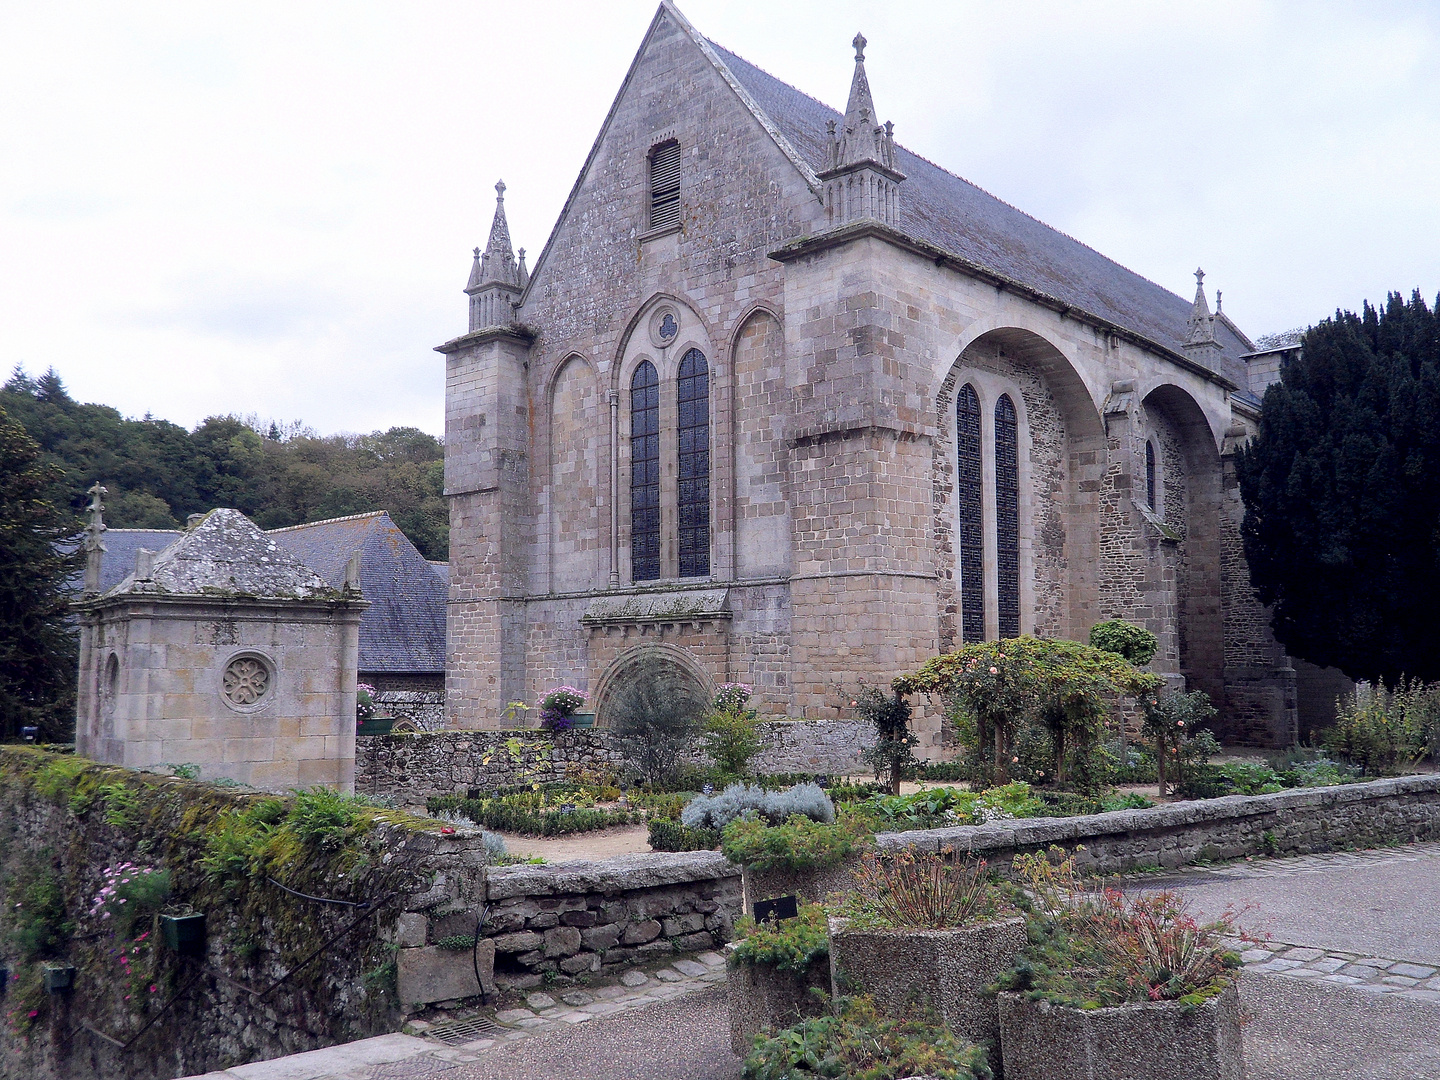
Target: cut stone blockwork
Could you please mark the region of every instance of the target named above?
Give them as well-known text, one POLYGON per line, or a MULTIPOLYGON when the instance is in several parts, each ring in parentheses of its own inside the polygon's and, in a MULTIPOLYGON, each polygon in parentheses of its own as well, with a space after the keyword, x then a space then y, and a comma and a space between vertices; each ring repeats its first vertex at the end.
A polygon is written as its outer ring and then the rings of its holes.
MULTIPOLYGON (((458 728, 502 727, 507 706, 564 683, 596 696, 643 645, 679 651, 696 685, 748 682, 766 715, 833 719, 858 681, 880 684, 959 643, 1025 632, 1084 641, 1095 622, 1118 617, 1146 625, 1162 642, 1152 668, 1173 684, 1205 689, 1221 708, 1221 733, 1255 743, 1290 743, 1297 729, 1295 671, 1273 641, 1244 567, 1232 454, 1258 426, 1262 374, 1278 367, 1208 300, 1199 280, 1192 301, 1144 279, 902 147, 874 104, 864 36, 857 36, 845 111, 832 110, 704 38, 668 0, 661 4, 532 274, 513 255, 501 189, 486 248, 471 266, 468 332, 446 343, 446 486, 451 512, 447 719, 458 728)), ((938 715, 919 717, 923 754, 940 753, 938 715)))
MULTIPOLYGON (((132 571, 110 590, 80 601, 81 648, 76 731, 77 752, 100 761, 142 768, 164 763, 196 765, 204 779, 223 777, 277 792, 320 784, 352 791, 355 759, 355 711, 359 623, 368 605, 352 577, 333 587, 236 510, 216 509, 168 541, 161 551, 138 549, 132 571)), ((86 579, 98 591, 101 571, 97 564, 86 579)), ((89 558, 97 563, 104 548, 94 543, 89 558)), ((91 536, 103 534, 103 522, 96 521, 91 536)))

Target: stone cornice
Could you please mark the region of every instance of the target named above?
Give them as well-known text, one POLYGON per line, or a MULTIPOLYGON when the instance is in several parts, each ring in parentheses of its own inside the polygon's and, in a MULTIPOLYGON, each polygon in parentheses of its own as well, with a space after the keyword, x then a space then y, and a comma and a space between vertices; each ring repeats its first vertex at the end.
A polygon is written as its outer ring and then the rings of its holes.
POLYGON ((528 325, 513 323, 507 326, 492 326, 473 331, 434 347, 433 351, 448 354, 496 340, 510 340, 528 347, 535 339, 538 333, 528 325))
POLYGON ((784 264, 862 239, 874 238, 1002 289, 1009 290, 1066 317, 1088 324, 1163 357, 1180 367, 1230 391, 1240 387, 1224 376, 1151 339, 1002 274, 875 220, 864 220, 796 239, 769 253, 769 258, 784 264))
POLYGON ((73 601, 70 609, 83 618, 122 609, 129 613, 158 618, 191 618, 196 616, 180 609, 205 609, 222 614, 226 618, 257 618, 269 621, 281 615, 330 614, 338 611, 345 613, 353 612, 357 620, 372 603, 358 595, 336 594, 330 597, 290 598, 280 597, 258 597, 239 594, 227 595, 127 592, 119 595, 91 597, 73 601))

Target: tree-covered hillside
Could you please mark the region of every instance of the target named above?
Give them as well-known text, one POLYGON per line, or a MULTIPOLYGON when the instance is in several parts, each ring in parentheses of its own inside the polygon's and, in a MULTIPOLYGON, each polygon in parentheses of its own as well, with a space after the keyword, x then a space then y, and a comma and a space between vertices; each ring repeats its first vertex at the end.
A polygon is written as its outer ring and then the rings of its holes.
POLYGON ((443 495, 443 453, 439 440, 417 429, 400 427, 367 435, 341 434, 321 437, 297 424, 284 429, 233 416, 211 416, 192 431, 164 420, 123 418, 113 407, 75 402, 54 370, 34 379, 18 368, 0 390, 0 405, 42 448, 46 461, 59 465, 64 477, 52 498, 78 512, 85 506, 85 490, 97 480, 109 488, 107 524, 117 528, 179 528, 190 514, 225 506, 243 511, 266 529, 384 508, 427 559, 446 560, 448 549, 448 512, 443 495))

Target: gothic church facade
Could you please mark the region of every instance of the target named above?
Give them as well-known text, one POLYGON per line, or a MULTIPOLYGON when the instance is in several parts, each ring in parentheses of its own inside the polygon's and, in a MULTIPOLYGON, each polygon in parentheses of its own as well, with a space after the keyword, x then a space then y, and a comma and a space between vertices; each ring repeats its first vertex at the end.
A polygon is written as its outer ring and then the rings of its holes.
POLYGON ((1294 669, 1271 638, 1242 561, 1233 456, 1259 418, 1248 358, 1257 350, 1198 286, 1193 301, 1180 298, 901 147, 874 107, 858 35, 848 104, 843 116, 702 37, 668 1, 661 4, 533 272, 512 251, 501 193, 487 247, 472 266, 468 332, 446 343, 446 483, 452 514, 446 710, 454 727, 503 726, 507 706, 566 682, 590 693, 601 725, 625 682, 663 663, 706 692, 724 681, 751 683, 761 711, 779 717, 830 717, 859 680, 878 684, 964 642, 1026 634, 1085 640, 1093 623, 1118 616, 1150 627, 1162 643, 1151 669, 1212 695, 1231 737, 1283 745, 1295 736, 1294 669))

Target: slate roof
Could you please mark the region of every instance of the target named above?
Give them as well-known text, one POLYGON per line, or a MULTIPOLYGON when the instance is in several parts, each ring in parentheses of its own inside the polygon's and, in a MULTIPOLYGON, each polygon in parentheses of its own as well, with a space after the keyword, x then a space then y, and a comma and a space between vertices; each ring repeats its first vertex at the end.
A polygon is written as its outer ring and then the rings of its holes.
MULTIPOLYGON (((142 548, 156 552, 162 551, 182 535, 182 530, 106 529, 102 536, 106 550, 103 557, 100 578, 100 592, 105 593, 113 588, 135 569, 136 554, 142 548)), ((83 571, 76 574, 75 585, 77 589, 83 584, 83 571)))
MULTIPOLYGON (((1193 302, 1177 295, 897 144, 897 166, 907 177, 900 187, 898 223, 901 231, 996 274, 1121 327, 1181 355, 1193 302)), ((817 173, 825 168, 828 146, 827 121, 843 122, 843 115, 714 43, 706 41, 735 80, 745 89, 769 121, 817 173)), ((1242 356, 1252 350, 1226 319, 1216 319, 1216 339, 1224 351, 1221 374, 1242 386, 1247 380, 1242 356)))
POLYGON ((356 551, 361 552, 360 581, 362 596, 372 604, 361 619, 358 671, 381 673, 441 673, 445 666, 447 576, 443 578, 435 565, 426 561, 384 510, 274 530, 266 534, 317 572, 333 588, 343 583, 347 562, 356 551))
POLYGON ((149 578, 136 578, 133 560, 121 582, 109 594, 165 594, 186 596, 239 594, 244 596, 280 599, 307 599, 331 595, 334 589, 301 559, 281 546, 238 510, 220 508, 210 511, 194 527, 179 534, 155 557, 149 578))

